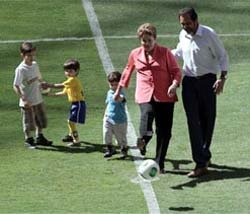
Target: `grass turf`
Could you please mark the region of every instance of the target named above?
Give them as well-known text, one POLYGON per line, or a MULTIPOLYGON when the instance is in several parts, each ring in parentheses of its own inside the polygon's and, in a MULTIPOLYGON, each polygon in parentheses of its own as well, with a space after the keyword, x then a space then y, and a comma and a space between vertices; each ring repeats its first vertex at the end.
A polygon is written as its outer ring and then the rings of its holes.
MULTIPOLYGON (((69 42, 37 42, 37 59, 45 80, 55 82, 64 80, 62 65, 65 60, 72 57, 78 58, 81 63, 80 77, 84 85, 88 110, 86 125, 80 127, 80 136, 84 142, 81 148, 72 150, 67 148, 59 141, 67 132, 66 120, 68 108, 67 98, 45 98, 49 120, 49 127, 45 132, 46 136, 54 141, 55 147, 41 147, 35 151, 24 148, 21 121, 17 98, 12 89, 14 70, 20 61, 18 50, 20 44, 0 44, 1 84, 0 114, 1 120, 0 139, 0 155, 1 159, 0 178, 1 183, 0 213, 148 213, 144 198, 139 186, 131 183, 130 179, 136 176, 135 168, 130 159, 123 161, 115 159, 108 161, 103 160, 102 131, 102 116, 105 108, 104 101, 107 85, 104 72, 93 41, 69 42)), ((249 185, 250 169, 248 157, 250 114, 249 109, 249 65, 248 61, 250 53, 246 48, 249 42, 248 37, 222 37, 223 41, 230 57, 230 72, 224 94, 218 97, 218 115, 212 148, 213 154, 213 166, 209 175, 199 179, 188 179, 184 174, 193 168, 187 132, 186 122, 181 100, 176 105, 172 140, 166 162, 166 169, 170 172, 153 184, 162 213, 188 212, 193 213, 247 213, 249 209, 249 185)), ((195 5, 199 13, 201 22, 215 28, 218 33, 249 33, 247 20, 250 3, 230 1, 210 1, 206 3, 198 1, 108 1, 93 1, 104 35, 134 35, 138 26, 147 21, 155 23, 159 34, 172 33, 177 34, 180 28, 176 15, 178 9, 189 4, 195 5)), ((2 11, 0 18, 5 21, 0 24, 2 31, 1 40, 57 37, 92 36, 80 0, 46 1, 39 0, 32 4, 28 1, 1 1, 2 11)), ((118 40, 107 40, 107 45, 116 69, 122 71, 130 50, 139 45, 138 39, 122 39, 118 40)), ((138 128, 139 111, 134 102, 134 79, 127 92, 129 109, 133 124, 138 128)), ((172 47, 176 44, 177 38, 160 39, 159 43, 172 47)), ((153 139, 146 157, 154 157, 155 144, 153 139)))

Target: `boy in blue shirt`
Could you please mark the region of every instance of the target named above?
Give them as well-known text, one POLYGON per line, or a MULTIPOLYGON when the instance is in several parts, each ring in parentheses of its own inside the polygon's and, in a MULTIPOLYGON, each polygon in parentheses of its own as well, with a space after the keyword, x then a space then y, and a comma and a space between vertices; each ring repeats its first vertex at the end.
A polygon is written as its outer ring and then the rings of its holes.
POLYGON ((125 158, 127 155, 128 148, 127 143, 127 136, 126 138, 127 130, 127 117, 125 108, 126 102, 125 95, 123 91, 120 93, 120 97, 116 102, 114 99, 114 94, 118 86, 121 76, 120 72, 115 71, 111 72, 108 76, 108 80, 110 89, 107 93, 106 102, 107 106, 105 112, 103 124, 103 131, 104 141, 107 146, 107 150, 103 157, 107 158, 110 157, 117 152, 115 150, 113 147, 112 142, 112 138, 114 134, 118 144, 121 148, 121 152, 122 154, 121 158, 125 158))

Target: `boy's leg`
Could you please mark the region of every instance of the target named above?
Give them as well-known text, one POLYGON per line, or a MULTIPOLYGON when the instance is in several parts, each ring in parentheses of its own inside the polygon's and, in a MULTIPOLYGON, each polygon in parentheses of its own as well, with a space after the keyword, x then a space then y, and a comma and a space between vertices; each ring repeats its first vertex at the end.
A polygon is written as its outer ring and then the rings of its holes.
POLYGON ((115 150, 113 147, 112 142, 113 129, 113 125, 106 120, 104 120, 103 123, 103 134, 104 144, 107 145, 107 149, 105 153, 104 152, 104 156, 105 158, 110 157, 117 152, 115 150))
POLYGON ((43 134, 43 128, 46 128, 47 126, 47 117, 46 115, 44 103, 41 103, 33 107, 34 117, 35 118, 36 130, 36 141, 37 145, 41 145, 48 146, 52 145, 53 142, 46 139, 43 134))
POLYGON ((128 148, 127 141, 127 122, 119 124, 115 124, 113 128, 115 137, 118 143, 118 144, 121 148, 122 158, 125 158, 127 155, 128 148))
POLYGON ((73 122, 69 120, 68 121, 69 132, 72 133, 69 135, 71 135, 73 139, 73 143, 70 143, 67 145, 72 146, 78 146, 80 145, 78 132, 77 129, 76 124, 73 122))
POLYGON ((34 116, 32 108, 21 108, 22 118, 23 130, 25 138, 25 145, 29 147, 30 148, 35 148, 35 145, 34 140, 31 134, 31 131, 35 130, 35 123, 34 116))
MULTIPOLYGON (((70 143, 67 145, 72 146, 80 146, 79 137, 76 126, 77 123, 83 124, 85 123, 86 107, 85 102, 83 101, 80 101, 76 102, 72 102, 70 110, 68 121, 69 132, 70 132, 69 136, 71 136, 73 140, 73 143, 70 143)), ((65 138, 69 141, 72 139, 70 137, 66 137, 63 139, 64 143, 65 142, 65 138)))

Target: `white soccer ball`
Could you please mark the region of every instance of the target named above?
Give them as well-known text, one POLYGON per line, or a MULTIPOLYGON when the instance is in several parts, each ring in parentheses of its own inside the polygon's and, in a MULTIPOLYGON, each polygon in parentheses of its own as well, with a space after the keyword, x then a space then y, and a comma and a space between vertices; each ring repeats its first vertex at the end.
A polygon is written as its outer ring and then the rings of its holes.
POLYGON ((159 166, 155 161, 151 159, 146 159, 148 160, 144 160, 140 165, 138 169, 138 172, 141 177, 147 180, 151 180, 157 177, 159 173, 159 166))

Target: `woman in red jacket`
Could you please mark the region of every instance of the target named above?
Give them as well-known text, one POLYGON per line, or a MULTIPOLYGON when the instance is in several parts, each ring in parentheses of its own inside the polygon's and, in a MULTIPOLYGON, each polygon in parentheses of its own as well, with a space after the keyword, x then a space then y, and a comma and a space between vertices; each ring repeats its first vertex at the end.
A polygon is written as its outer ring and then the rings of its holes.
POLYGON ((146 155, 146 147, 153 134, 153 119, 155 121, 157 140, 155 161, 159 164, 161 174, 164 173, 164 162, 171 136, 171 132, 173 120, 174 104, 177 101, 176 90, 180 83, 181 79, 181 71, 174 56, 168 48, 161 46, 156 43, 156 29, 151 23, 145 23, 138 28, 137 34, 141 44, 141 46, 131 51, 129 56, 127 65, 124 70, 116 92, 114 96, 117 97, 123 87, 128 87, 132 72, 136 69, 136 82, 135 101, 139 104, 141 113, 140 124, 140 136, 137 141, 137 145, 142 155, 146 155))

